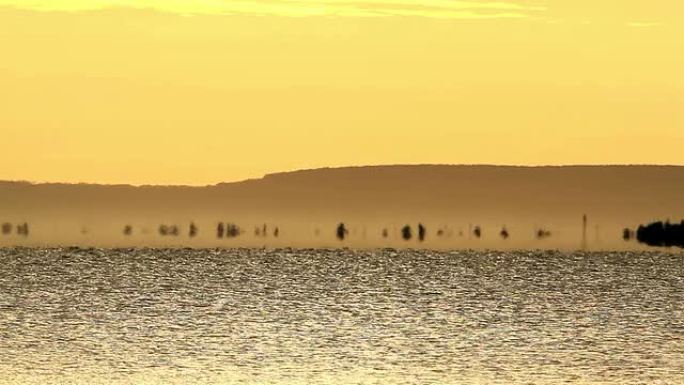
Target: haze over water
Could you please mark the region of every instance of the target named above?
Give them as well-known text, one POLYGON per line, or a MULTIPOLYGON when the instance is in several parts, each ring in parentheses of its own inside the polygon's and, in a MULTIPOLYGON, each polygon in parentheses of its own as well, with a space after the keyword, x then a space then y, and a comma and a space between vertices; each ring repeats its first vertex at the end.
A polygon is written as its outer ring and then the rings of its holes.
POLYGON ((684 1, 603 0, 0 0, 0 385, 323 384, 647 385, 684 384, 684 78, 684 1))
POLYGON ((660 252, 572 253, 529 251, 505 252, 464 251, 442 252, 422 251, 281 250, 23 249, 0 249, 0 384, 186 383, 271 384, 335 383, 548 384, 678 384, 684 382, 684 254, 660 252))

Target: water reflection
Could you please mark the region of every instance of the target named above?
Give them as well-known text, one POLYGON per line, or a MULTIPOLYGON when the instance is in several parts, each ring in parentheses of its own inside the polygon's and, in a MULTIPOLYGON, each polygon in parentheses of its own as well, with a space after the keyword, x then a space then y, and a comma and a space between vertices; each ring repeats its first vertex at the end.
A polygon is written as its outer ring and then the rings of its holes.
POLYGON ((457 383, 518 384, 599 383, 603 384, 684 383, 684 254, 651 253, 470 252, 309 250, 199 250, 1 249, 0 254, 0 380, 21 383, 275 383, 457 383))

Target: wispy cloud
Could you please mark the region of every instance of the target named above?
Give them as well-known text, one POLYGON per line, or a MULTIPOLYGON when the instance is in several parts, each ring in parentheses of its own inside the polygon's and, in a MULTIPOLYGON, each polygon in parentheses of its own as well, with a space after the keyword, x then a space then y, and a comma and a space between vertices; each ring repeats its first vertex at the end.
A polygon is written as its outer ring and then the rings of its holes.
POLYGON ((660 22, 630 22, 626 24, 630 27, 638 28, 642 28, 657 27, 664 25, 660 22))
POLYGON ((293 16, 297 17, 316 16, 379 17, 396 16, 413 16, 433 18, 462 19, 523 18, 533 16, 545 10, 545 6, 524 4, 511 0, 507 1, 465 0, 294 0, 151 0, 143 2, 138 0, 0 0, 0 6, 10 6, 23 9, 54 11, 76 11, 95 10, 114 7, 149 8, 162 11, 192 15, 211 14, 235 14, 293 16))

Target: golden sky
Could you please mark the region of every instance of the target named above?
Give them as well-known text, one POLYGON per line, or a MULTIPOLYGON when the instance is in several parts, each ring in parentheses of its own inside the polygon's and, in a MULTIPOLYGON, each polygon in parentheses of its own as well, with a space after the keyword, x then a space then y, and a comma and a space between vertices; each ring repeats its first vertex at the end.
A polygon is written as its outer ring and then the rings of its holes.
POLYGON ((270 172, 317 167, 380 164, 466 163, 509 164, 684 164, 684 2, 677 0, 505 0, 501 1, 397 0, 144 0, 0 0, 0 179, 44 181, 152 184, 205 184, 256 177, 270 172))

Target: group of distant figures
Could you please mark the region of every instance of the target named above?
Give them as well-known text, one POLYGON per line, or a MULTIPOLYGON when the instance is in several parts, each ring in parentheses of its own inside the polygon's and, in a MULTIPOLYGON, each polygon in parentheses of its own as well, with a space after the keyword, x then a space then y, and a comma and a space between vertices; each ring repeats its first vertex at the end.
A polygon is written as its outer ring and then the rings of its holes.
MULTIPOLYGON (((343 241, 348 237, 349 231, 344 223, 339 223, 336 229, 336 237, 341 241, 343 241)), ((409 241, 414 238, 412 226, 407 224, 400 231, 402 240, 409 241)), ((425 241, 427 234, 427 228, 420 222, 417 226, 417 240, 421 242, 425 241)), ((537 239, 543 239, 551 236, 551 232, 545 229, 539 229, 534 232, 537 239)), ((483 229, 479 226, 474 226, 471 230, 472 235, 477 238, 481 238, 483 234, 483 229)), ((436 233, 438 237, 444 237, 450 235, 451 233, 448 229, 440 228, 436 233)), ((500 237, 505 240, 509 238, 510 236, 508 229, 504 226, 499 233, 500 237)), ((385 227, 382 231, 382 238, 389 238, 389 230, 385 227)), ((463 231, 460 231, 458 235, 463 236, 463 231)))
MULTIPOLYGON (((233 223, 218 223, 216 230, 216 235, 218 239, 225 238, 234 238, 238 237, 244 233, 243 229, 237 225, 233 223)), ((262 226, 255 226, 254 233, 255 237, 265 238, 271 235, 275 238, 278 238, 280 234, 280 228, 275 226, 271 233, 267 224, 263 224, 262 226)))
MULTIPOLYGON (((269 236, 270 232, 268 227, 266 223, 261 226, 256 226, 254 230, 254 234, 256 237, 260 237, 264 238, 269 236)), ((279 227, 275 227, 272 232, 273 237, 278 238, 280 234, 280 230, 279 227)))
MULTIPOLYGON (((684 219, 681 223, 659 222, 639 226, 636 231, 625 227, 622 235, 625 242, 635 239, 639 242, 653 247, 679 247, 684 248, 684 219)), ((221 222, 216 225, 216 237, 220 239, 227 238, 235 238, 244 234, 244 230, 234 223, 221 222)), ((0 227, 0 232, 6 237, 14 232, 21 237, 29 237, 29 224, 25 222, 20 224, 3 223, 0 227)), ((254 236, 259 238, 272 237, 277 238, 281 235, 279 227, 269 228, 266 224, 254 227, 254 236)), ((176 237, 181 236, 182 230, 178 225, 161 224, 158 229, 159 235, 163 237, 176 237)), ((349 237, 349 230, 344 223, 339 223, 334 232, 338 240, 343 241, 349 237)), ((401 228, 399 232, 402 239, 408 241, 414 239, 414 228, 407 224, 401 228)), ((417 223, 415 237, 420 242, 424 242, 427 237, 427 228, 423 223, 417 223)), ((540 228, 535 231, 535 237, 540 240, 551 237, 552 233, 546 229, 540 228)), ((192 221, 187 228, 187 233, 190 238, 196 237, 200 230, 192 221)), ((448 228, 443 227, 437 230, 436 234, 439 238, 452 236, 453 232, 448 228)), ((484 230, 478 225, 470 228, 470 234, 476 238, 481 238, 484 230)), ((512 236, 505 226, 499 231, 499 236, 505 240, 512 236)), ((134 232, 133 226, 127 224, 122 231, 125 236, 132 236, 134 232)), ((390 234, 388 229, 384 228, 381 233, 382 237, 386 239, 390 234)), ((462 229, 458 236, 464 236, 462 229)), ((583 223, 586 229, 586 216, 583 223)), ((317 229, 316 234, 320 234, 317 229)))
MULTIPOLYGON (((651 246, 658 247, 679 247, 684 248, 684 219, 678 224, 673 224, 668 221, 662 222, 656 222, 646 225, 642 225, 638 227, 637 231, 627 228, 623 229, 623 240, 628 241, 636 238, 638 242, 651 246)), ((337 227, 336 231, 336 235, 339 240, 343 241, 347 238, 349 231, 344 223, 340 223, 337 227)), ((409 225, 405 225, 400 231, 402 240, 409 241, 413 238, 413 228, 409 225)), ((417 227, 418 232, 417 237, 418 241, 422 242, 426 240, 427 231, 426 227, 420 222, 417 227)), ((540 228, 535 231, 535 236, 538 240, 542 240, 551 237, 552 233, 548 230, 540 228)), ((476 238, 481 238, 483 234, 481 226, 475 226, 470 229, 472 235, 476 238)), ((499 236, 505 240, 511 236, 508 230, 505 226, 499 231, 499 236)), ((449 233, 447 229, 441 228, 436 233, 439 238, 445 236, 449 233)), ((389 238, 389 230, 386 228, 382 230, 382 238, 389 238)), ((583 219, 584 227, 584 238, 586 237, 586 215, 583 219)), ((464 232, 460 231, 458 235, 462 236, 464 232)), ((585 239, 583 239, 583 248, 586 243, 585 239)))
MULTIPOLYGON (((234 238, 238 237, 244 233, 243 229, 237 225, 233 223, 222 223, 222 222, 217 225, 216 231, 216 235, 218 239, 225 238, 234 238)), ((263 224, 262 226, 256 226, 254 230, 254 236, 264 238, 272 234, 273 237, 278 238, 280 234, 280 230, 279 227, 275 227, 272 232, 270 232, 267 224, 263 224)))
POLYGON ((16 234, 23 237, 29 237, 29 227, 28 223, 24 223, 16 225, 16 226, 10 223, 3 223, 0 227, 1 233, 6 236, 11 235, 13 230, 16 230, 16 234))
MULTIPOLYGON (((229 223, 219 222, 216 228, 216 235, 218 239, 227 238, 234 238, 238 237, 244 233, 242 229, 237 225, 233 223, 229 223)), ((177 237, 181 235, 181 231, 179 225, 173 225, 161 224, 158 228, 159 235, 163 237, 177 237)), ((280 230, 277 226, 270 232, 267 224, 262 224, 264 225, 255 227, 254 233, 256 237, 268 237, 271 233, 274 238, 279 238, 280 230)), ((197 236, 199 232, 199 229, 195 223, 191 222, 188 227, 188 237, 193 238, 197 236)), ((126 236, 132 236, 134 232, 134 228, 130 225, 126 225, 123 230, 123 234, 126 236)))
MULTIPOLYGON (((178 237, 181 233, 179 226, 175 225, 169 225, 163 224, 158 227, 158 232, 160 236, 165 237, 178 237)), ((194 223, 190 223, 188 231, 188 236, 193 239, 198 233, 198 228, 194 223)), ((134 232, 134 228, 130 225, 125 225, 122 233, 126 236, 132 236, 134 232)))

